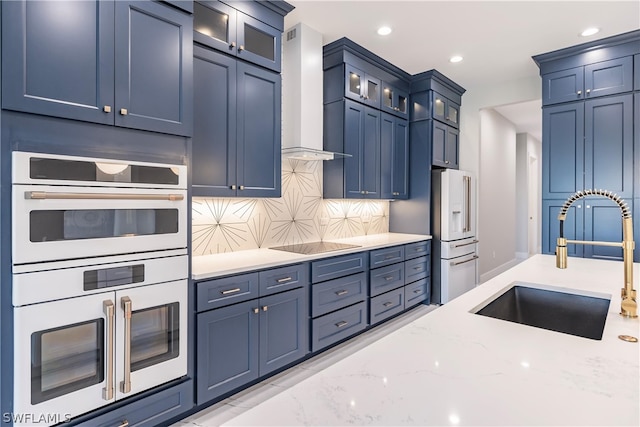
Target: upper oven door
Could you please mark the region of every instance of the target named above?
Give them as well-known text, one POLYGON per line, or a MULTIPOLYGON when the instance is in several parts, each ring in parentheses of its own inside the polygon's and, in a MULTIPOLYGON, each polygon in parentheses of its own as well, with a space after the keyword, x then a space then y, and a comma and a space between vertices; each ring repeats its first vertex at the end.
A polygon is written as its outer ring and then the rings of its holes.
POLYGON ((177 189, 68 187, 32 185, 13 185, 13 264, 21 264, 171 249, 187 248, 187 208, 186 191, 177 189))

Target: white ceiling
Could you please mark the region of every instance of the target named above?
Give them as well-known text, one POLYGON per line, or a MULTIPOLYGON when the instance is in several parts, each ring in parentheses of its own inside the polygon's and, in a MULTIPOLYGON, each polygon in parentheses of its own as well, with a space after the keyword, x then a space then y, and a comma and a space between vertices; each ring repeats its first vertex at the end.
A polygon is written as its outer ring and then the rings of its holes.
MULTIPOLYGON (((538 69, 531 56, 630 31, 640 29, 640 0, 622 1, 482 1, 449 1, 335 0, 286 0, 296 8, 285 19, 285 30, 301 21, 322 33, 325 45, 344 36, 411 74, 436 69, 467 89, 538 76, 538 69), (579 32, 592 25, 601 28, 600 33, 590 37, 580 37, 579 32), (376 30, 381 25, 390 26, 394 31, 387 37, 377 35, 376 30), (453 65, 448 60, 453 54, 465 57, 462 62, 453 65)), ((496 110, 515 124, 518 132, 525 132, 533 126, 532 135, 540 138, 540 102, 505 106, 496 110)))

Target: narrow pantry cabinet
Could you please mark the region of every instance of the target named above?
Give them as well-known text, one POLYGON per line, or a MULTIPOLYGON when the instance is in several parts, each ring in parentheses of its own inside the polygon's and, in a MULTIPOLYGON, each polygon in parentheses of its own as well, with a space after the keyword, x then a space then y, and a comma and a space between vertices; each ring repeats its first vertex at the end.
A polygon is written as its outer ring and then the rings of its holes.
POLYGON ((241 387, 263 376, 303 358, 309 351, 308 323, 309 315, 308 300, 309 264, 306 263, 198 282, 196 286, 197 294, 196 395, 196 403, 200 405, 241 387))
POLYGON ((11 1, 2 3, 2 108, 24 112, 177 135, 190 136, 192 131, 192 18, 190 14, 162 3, 147 1, 55 1, 49 2, 11 1), (66 16, 74 19, 51 19, 52 16, 66 16))
MULTIPOLYGON (((539 67, 543 83, 542 198, 543 211, 542 224, 543 253, 554 254, 555 240, 559 234, 557 214, 568 197, 582 189, 603 189, 617 194, 634 210, 640 183, 640 138, 633 133, 640 127, 640 110, 633 98, 638 96, 639 83, 634 81, 634 62, 640 53, 640 30, 533 57, 539 67)), ((573 203, 564 226, 566 238, 579 240, 622 241, 622 225, 620 211, 616 204, 605 198, 592 197, 573 203)), ((574 256, 608 259, 622 259, 622 249, 615 247, 568 245, 569 253, 574 256)), ((640 262, 640 252, 635 250, 635 260, 640 262)))
POLYGON ((323 186, 324 198, 404 199, 408 198, 408 172, 409 152, 408 105, 409 75, 386 61, 347 39, 344 38, 323 47, 324 89, 324 150, 345 153, 348 157, 324 163, 323 186))

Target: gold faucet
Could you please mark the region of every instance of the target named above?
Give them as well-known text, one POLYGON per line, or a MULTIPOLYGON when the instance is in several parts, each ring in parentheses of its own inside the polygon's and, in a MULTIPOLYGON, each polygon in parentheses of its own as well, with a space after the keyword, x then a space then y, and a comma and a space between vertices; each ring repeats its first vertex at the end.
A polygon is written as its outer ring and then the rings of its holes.
POLYGON ((566 200, 558 216, 560 223, 560 236, 557 240, 556 253, 556 267, 563 269, 567 268, 567 244, 579 244, 622 247, 623 251, 624 275, 624 286, 621 291, 622 300, 621 305, 621 315, 627 317, 634 318, 638 317, 637 310, 636 291, 633 287, 633 253, 635 246, 633 235, 632 215, 626 202, 611 191, 603 190, 588 189, 577 192, 566 200), (571 240, 564 238, 564 221, 566 218, 566 214, 571 204, 580 199, 592 195, 602 196, 608 198, 617 203, 622 212, 623 230, 623 242, 617 242, 587 241, 571 240))

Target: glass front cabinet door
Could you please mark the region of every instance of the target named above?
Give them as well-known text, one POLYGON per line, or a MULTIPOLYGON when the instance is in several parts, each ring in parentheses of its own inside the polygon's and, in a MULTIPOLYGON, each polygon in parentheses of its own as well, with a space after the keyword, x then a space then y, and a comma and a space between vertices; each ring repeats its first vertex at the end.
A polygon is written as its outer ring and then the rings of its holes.
POLYGON ((381 108, 385 111, 404 118, 408 118, 408 93, 397 88, 383 81, 382 98, 381 108))
POLYGON ((281 35, 280 31, 225 4, 215 1, 202 1, 194 3, 194 41, 238 57, 261 66, 280 72, 281 68, 281 35))
POLYGON ((376 108, 380 108, 381 102, 382 84, 381 80, 364 72, 361 70, 348 64, 345 64, 345 95, 346 97, 376 108))

